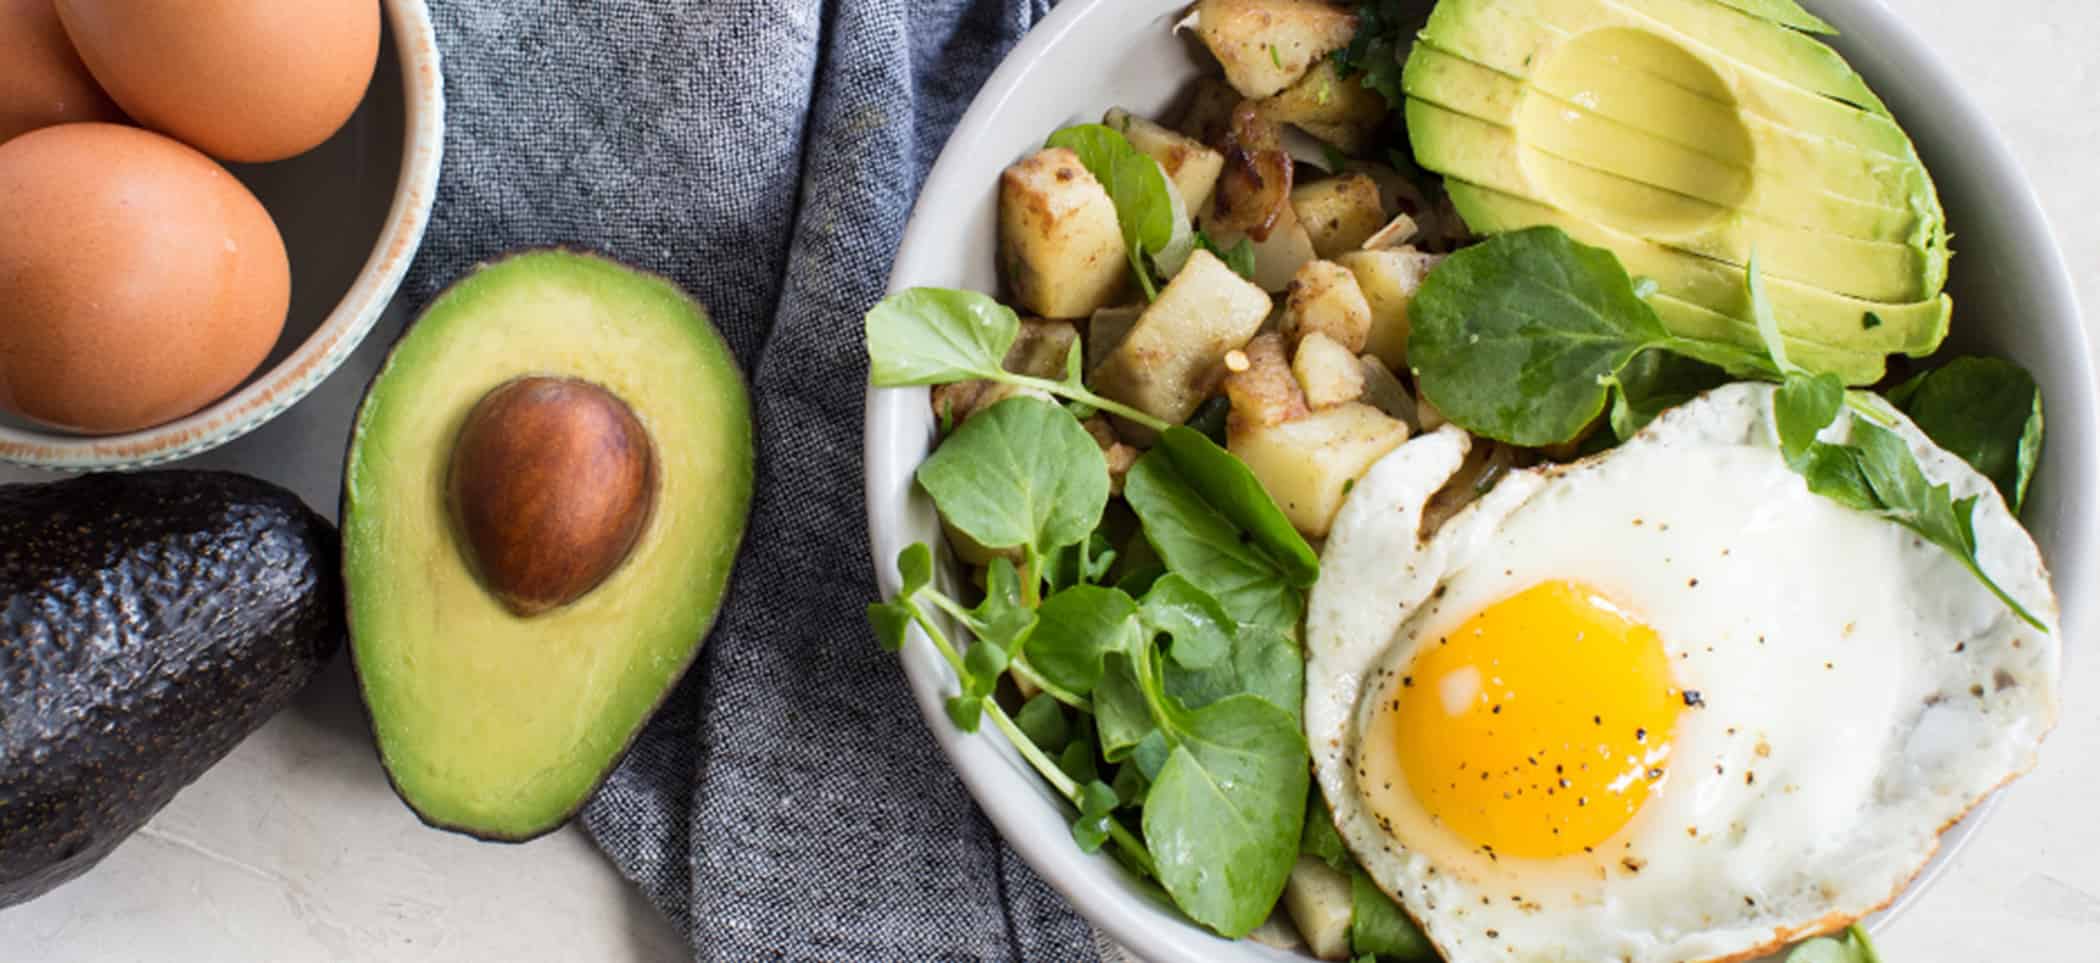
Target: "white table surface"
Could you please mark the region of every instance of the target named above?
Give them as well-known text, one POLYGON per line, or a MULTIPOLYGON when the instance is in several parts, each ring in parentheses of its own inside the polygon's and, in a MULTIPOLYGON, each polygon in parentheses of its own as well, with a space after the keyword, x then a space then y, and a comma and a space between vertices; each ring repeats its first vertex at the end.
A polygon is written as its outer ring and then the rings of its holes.
MULTIPOLYGON (((0 911, 0 960, 51 963, 278 961, 405 963, 464 961, 671 961, 685 958, 677 935, 573 828, 522 846, 484 844, 424 828, 392 796, 377 765, 347 672, 339 665, 294 707, 253 737, 89 875, 28 905, 0 911)), ((2011 787, 1995 815, 1937 883, 1883 934, 1880 945, 1890 963, 2003 960, 2051 963, 2100 957, 2100 648, 2100 640, 2078 639, 2067 662, 2066 711, 2035 772, 2011 787)), ((1886 0, 1915 21, 1993 115, 2032 175, 2076 272, 2087 311, 2100 315, 2100 6, 2088 0, 1886 0)), ((345 438, 348 411, 399 321, 395 316, 353 362, 299 408, 206 464, 224 464, 279 444, 301 448, 345 438)), ((317 505, 334 504, 334 464, 312 464, 271 472, 317 505)), ((2093 591, 2094 586, 2058 586, 2061 592, 2093 591)))

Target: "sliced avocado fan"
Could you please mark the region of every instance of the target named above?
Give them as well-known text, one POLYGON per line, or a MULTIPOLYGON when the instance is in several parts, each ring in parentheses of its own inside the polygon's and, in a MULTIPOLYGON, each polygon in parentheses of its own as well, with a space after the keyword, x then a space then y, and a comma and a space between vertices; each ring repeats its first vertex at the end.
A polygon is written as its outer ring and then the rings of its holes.
POLYGON ((1618 253, 1631 272, 1656 282, 1655 304, 1666 324, 1683 334, 1755 345, 1758 339, 1742 282, 1753 253, 1767 277, 1782 334, 1801 362, 1859 385, 1879 379, 1888 353, 1929 354, 1945 336, 1951 305, 1943 294, 1950 249, 1937 191, 1910 141, 1862 79, 1832 50, 1807 32, 1829 33, 1830 27, 1789 0, 1440 0, 1405 66, 1406 120, 1418 163, 1445 177, 1458 211, 1474 231, 1489 234, 1549 224, 1618 253))
POLYGON ((754 443, 749 398, 733 357, 701 307, 666 280, 585 254, 548 250, 517 255, 478 269, 439 297, 394 348, 359 410, 347 458, 342 509, 345 578, 355 667, 386 770, 401 797, 426 823, 487 839, 522 841, 560 826, 585 802, 691 662, 716 617, 743 532, 753 484, 754 443))

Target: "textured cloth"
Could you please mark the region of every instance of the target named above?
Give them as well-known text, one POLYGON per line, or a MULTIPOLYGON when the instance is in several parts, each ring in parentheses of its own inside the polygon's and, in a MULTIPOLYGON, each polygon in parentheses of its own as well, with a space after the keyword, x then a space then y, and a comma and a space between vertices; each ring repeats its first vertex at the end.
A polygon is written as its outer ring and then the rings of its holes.
POLYGON ((862 504, 861 418, 865 365, 859 319, 880 293, 918 185, 968 101, 1010 46, 1048 9, 1045 0, 436 0, 450 109, 443 182, 427 241, 404 291, 415 308, 476 262, 522 246, 566 244, 598 250, 674 279, 708 304, 749 376, 756 404, 760 454, 755 509, 723 616, 693 670, 583 816, 584 828, 687 935, 698 960, 1094 960, 1090 931, 1008 848, 971 802, 915 710, 896 659, 879 651, 862 617, 874 593, 862 504))

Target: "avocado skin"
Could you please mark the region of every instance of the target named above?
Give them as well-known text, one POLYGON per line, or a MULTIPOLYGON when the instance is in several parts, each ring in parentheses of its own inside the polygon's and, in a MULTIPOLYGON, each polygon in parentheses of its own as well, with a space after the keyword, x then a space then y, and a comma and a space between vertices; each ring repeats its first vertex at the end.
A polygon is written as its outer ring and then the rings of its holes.
POLYGON ((48 484, 0 486, 0 775, 0 908, 28 901, 89 870, 187 786, 289 702, 336 650, 344 634, 335 529, 290 493, 262 481, 218 472, 164 471, 132 475, 94 475, 48 484))

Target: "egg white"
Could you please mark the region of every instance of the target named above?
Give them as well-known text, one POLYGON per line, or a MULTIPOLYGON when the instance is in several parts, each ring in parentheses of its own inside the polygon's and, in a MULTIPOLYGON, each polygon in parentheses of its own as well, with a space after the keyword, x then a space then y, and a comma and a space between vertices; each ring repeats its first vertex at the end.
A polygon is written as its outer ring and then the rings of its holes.
POLYGON ((1425 540, 1418 534, 1424 503, 1459 469, 1471 439, 1451 427, 1413 440, 1383 459, 1355 486, 1328 539, 1307 615, 1306 729, 1319 784, 1345 842, 1374 879, 1405 906, 1451 963, 1479 960, 1662 961, 1740 959, 1846 924, 1890 901, 1935 852, 1939 834, 2002 782, 2028 769, 2057 712, 2058 653, 2056 604, 2038 550, 1988 480, 1899 417, 1897 427, 1928 478, 1979 500, 1974 519, 1982 567, 2049 627, 2045 634, 2020 621, 1949 554, 1894 523, 1813 495, 1780 458, 1770 418, 1772 387, 1741 383, 1675 408, 1620 447, 1580 463, 1514 472, 1425 540), (1407 793, 1389 832, 1366 806, 1354 756, 1383 681, 1409 664, 1422 640, 1527 587, 1557 577, 1586 583, 1632 609, 1661 636, 1678 684, 1704 702, 1679 716, 1669 778, 1626 827, 1591 854, 1554 860, 1492 859, 1434 822, 1407 793))

